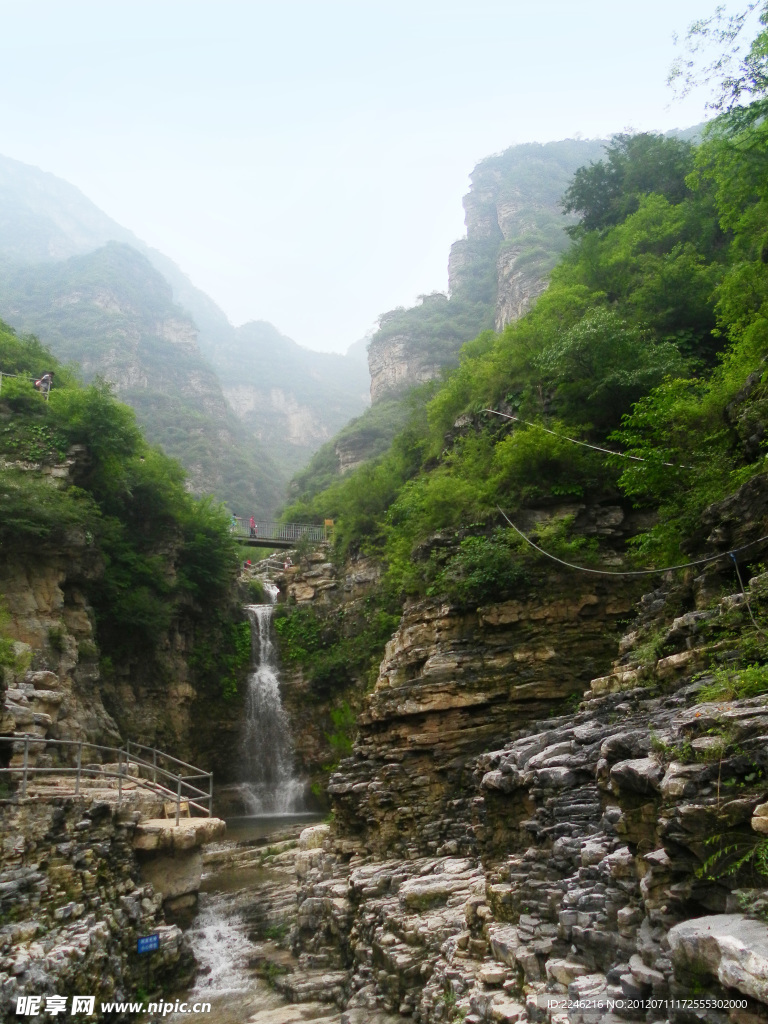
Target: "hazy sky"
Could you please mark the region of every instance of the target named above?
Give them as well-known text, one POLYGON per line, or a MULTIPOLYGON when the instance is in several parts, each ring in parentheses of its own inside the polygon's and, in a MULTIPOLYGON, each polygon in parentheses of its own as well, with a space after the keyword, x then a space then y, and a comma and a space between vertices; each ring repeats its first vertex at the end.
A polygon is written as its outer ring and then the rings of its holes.
POLYGON ((462 198, 475 162, 514 143, 687 126, 704 119, 704 93, 674 104, 665 77, 676 52, 671 36, 714 10, 715 0, 537 0, 386 0, 268 0, 13 0, 0 0, 0 153, 50 171, 72 183, 114 219, 169 256, 238 323, 265 318, 304 346, 341 351, 371 328, 380 312, 413 302, 418 293, 446 289, 449 244, 463 233, 462 198))

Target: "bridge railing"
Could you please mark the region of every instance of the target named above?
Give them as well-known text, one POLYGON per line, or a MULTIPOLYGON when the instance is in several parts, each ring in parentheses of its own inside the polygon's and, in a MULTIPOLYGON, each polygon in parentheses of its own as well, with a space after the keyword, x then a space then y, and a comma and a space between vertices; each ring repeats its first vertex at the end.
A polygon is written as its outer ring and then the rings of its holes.
POLYGON ((250 538, 254 537, 261 540, 296 541, 306 538, 315 543, 321 543, 329 539, 329 527, 312 524, 289 524, 263 520, 255 520, 255 525, 251 527, 249 518, 241 517, 233 517, 231 530, 235 535, 250 538))
POLYGON ((0 736, 0 744, 11 745, 12 754, 22 755, 22 764, 0 768, 0 778, 7 776, 19 778, 21 798, 26 798, 29 780, 38 775, 74 776, 74 795, 80 795, 82 778, 118 779, 118 799, 122 800, 123 786, 129 784, 149 791, 175 805, 175 820, 179 823, 182 802, 187 805, 191 814, 193 809, 205 816, 212 816, 213 775, 177 759, 159 750, 128 741, 125 748, 116 748, 83 741, 50 739, 29 734, 17 734, 9 736, 0 736), (38 745, 43 752, 49 746, 62 747, 75 755, 75 765, 41 766, 30 762, 30 755, 38 745), (84 751, 89 756, 92 751, 102 756, 103 764, 83 763, 84 751), (117 771, 104 767, 104 763, 114 763, 116 759, 117 771), (104 754, 111 755, 113 762, 105 762, 104 754), (138 775, 128 774, 132 767, 136 768, 138 775), (180 768, 194 773, 183 775, 180 768))

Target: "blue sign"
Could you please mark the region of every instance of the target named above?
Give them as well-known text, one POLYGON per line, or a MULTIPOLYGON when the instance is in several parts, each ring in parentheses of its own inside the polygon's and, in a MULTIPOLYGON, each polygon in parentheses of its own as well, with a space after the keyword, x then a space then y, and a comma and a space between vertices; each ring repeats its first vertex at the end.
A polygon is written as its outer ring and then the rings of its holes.
POLYGON ((139 937, 137 941, 137 950, 139 954, 151 952, 159 949, 159 934, 155 933, 144 937, 139 937))

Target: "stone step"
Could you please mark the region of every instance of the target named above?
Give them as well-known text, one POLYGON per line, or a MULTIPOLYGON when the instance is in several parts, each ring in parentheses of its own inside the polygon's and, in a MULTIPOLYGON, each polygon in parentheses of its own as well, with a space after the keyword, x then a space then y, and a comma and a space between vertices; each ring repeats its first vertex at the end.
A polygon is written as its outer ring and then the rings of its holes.
POLYGON ((340 998, 348 976, 346 971, 298 971, 280 976, 274 979, 273 984, 275 989, 292 1002, 321 1002, 330 1003, 335 1002, 340 998))

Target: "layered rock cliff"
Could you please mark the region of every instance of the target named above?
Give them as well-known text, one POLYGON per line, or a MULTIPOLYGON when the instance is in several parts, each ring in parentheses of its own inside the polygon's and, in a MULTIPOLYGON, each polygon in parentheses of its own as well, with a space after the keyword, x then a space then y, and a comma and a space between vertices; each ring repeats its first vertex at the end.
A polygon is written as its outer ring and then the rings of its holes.
MULTIPOLYGON (((105 657, 92 600, 107 572, 104 556, 87 530, 76 528, 67 531, 64 541, 55 545, 40 540, 33 551, 28 548, 0 552, 0 592, 5 621, 3 633, 14 642, 16 664, 0 669, 0 698, 4 698, 3 735, 21 731, 62 740, 82 740, 94 744, 114 745, 129 739, 168 750, 187 761, 206 764, 225 780, 234 770, 229 751, 241 724, 239 699, 223 700, 217 683, 212 685, 201 662, 200 645, 211 642, 193 605, 180 608, 156 645, 138 644, 117 659, 105 657), (209 723, 205 731, 196 727, 199 720, 209 723)), ((76 480, 88 458, 85 448, 74 448, 66 461, 54 466, 26 466, 27 473, 50 477, 52 486, 66 486, 76 480)), ((238 617, 240 595, 233 595, 232 616, 238 617)), ((166 548, 162 556, 172 564, 174 553, 166 548)))
POLYGON ((749 645, 763 642, 753 623, 768 602, 768 579, 761 566, 767 529, 768 488, 762 476, 704 514, 701 541, 711 561, 680 575, 659 575, 641 595, 636 582, 552 572, 542 590, 464 615, 428 601, 409 606, 385 654, 377 684, 364 705, 353 756, 342 762, 330 785, 335 824, 306 838, 297 860, 300 896, 292 933, 297 975, 282 986, 289 994, 331 978, 349 1023, 390 1014, 427 1024, 463 1020, 469 1024, 640 1020, 725 1023, 764 1020, 767 1011, 764 837, 768 832, 765 737, 768 699, 718 688, 749 645))

